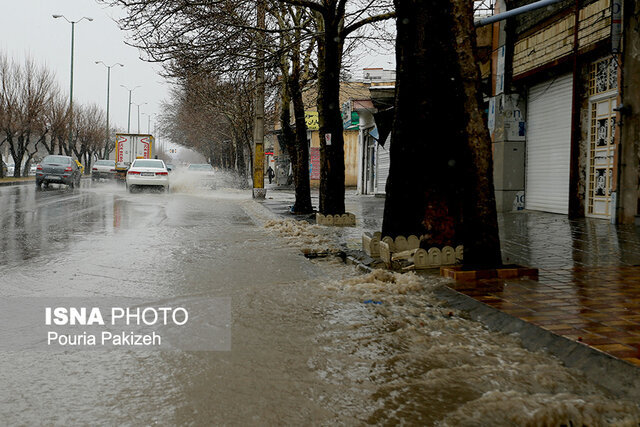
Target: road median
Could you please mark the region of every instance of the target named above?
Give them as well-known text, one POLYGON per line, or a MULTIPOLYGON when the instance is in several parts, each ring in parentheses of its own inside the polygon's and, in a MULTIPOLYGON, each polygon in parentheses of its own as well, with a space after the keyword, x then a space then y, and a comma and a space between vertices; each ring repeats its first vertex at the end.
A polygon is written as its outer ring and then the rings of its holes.
POLYGON ((23 185, 27 184, 32 183, 35 181, 35 177, 31 176, 29 177, 10 177, 0 178, 0 186, 23 185))

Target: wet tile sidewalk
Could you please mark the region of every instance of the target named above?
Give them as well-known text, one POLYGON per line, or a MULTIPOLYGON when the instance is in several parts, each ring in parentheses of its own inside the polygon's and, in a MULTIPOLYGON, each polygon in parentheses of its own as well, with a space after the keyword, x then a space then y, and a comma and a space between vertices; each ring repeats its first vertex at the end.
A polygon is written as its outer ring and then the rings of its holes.
MULTIPOLYGON (((503 262, 539 268, 539 281, 524 279, 492 279, 452 283, 450 287, 487 305, 557 334, 578 342, 640 367, 640 228, 635 226, 614 226, 607 220, 586 218, 570 221, 566 215, 522 211, 499 215, 503 262)), ((381 229, 384 198, 357 195, 347 191, 346 208, 358 216, 358 226, 344 235, 355 245, 363 231, 376 231, 381 229)), ((293 199, 284 192, 272 192, 274 205, 293 199)))
POLYGON ((449 285, 454 289, 483 303, 552 332, 640 366, 640 267, 603 267, 589 268, 577 267, 572 269, 558 270, 541 270, 539 280, 535 281, 525 279, 509 280, 482 280, 472 283, 459 282, 449 285))
POLYGON ((522 212, 500 215, 501 238, 504 263, 514 263, 540 268, 539 281, 525 279, 503 280, 495 279, 452 283, 452 288, 490 306, 569 339, 577 341, 640 367, 640 231, 634 226, 614 226, 605 220, 591 219, 569 220, 566 216, 533 212, 522 212))

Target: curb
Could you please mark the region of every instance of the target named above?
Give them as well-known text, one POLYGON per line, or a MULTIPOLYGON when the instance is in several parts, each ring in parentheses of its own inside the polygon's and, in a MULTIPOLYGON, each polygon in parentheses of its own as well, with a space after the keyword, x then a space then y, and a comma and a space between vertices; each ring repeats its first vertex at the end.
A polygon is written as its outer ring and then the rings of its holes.
POLYGON ((470 297, 460 293, 444 285, 434 290, 435 295, 445 301, 450 307, 466 312, 471 318, 484 324, 491 330, 509 334, 517 334, 523 346, 530 351, 538 351, 542 349, 561 360, 565 366, 580 370, 588 380, 603 387, 617 397, 640 401, 640 369, 631 364, 585 345, 555 334, 549 331, 486 305, 470 297))
POLYGON ((374 270, 372 268, 364 264, 359 260, 353 256, 352 255, 348 255, 345 260, 345 263, 349 265, 353 265, 360 271, 364 273, 370 273, 374 270))

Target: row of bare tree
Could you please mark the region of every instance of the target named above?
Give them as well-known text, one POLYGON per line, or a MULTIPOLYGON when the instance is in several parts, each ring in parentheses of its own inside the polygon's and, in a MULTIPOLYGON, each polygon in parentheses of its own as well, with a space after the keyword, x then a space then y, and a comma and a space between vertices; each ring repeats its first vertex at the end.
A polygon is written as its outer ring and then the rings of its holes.
MULTIPOLYGON (((178 118, 175 101, 200 99, 193 113, 201 115, 200 123, 207 123, 209 128, 204 134, 214 140, 203 144, 217 149, 229 147, 223 141, 232 141, 231 148, 250 144, 250 133, 243 134, 253 112, 249 98, 238 100, 243 94, 252 95, 259 89, 253 85, 257 70, 264 69, 268 86, 265 91, 282 108, 266 108, 280 117, 281 139, 292 161, 296 198, 293 210, 299 213, 312 212, 309 182, 307 132, 304 117, 303 92, 311 85, 317 86, 317 108, 319 113, 321 169, 320 210, 324 213, 344 213, 344 170, 343 127, 339 102, 339 90, 343 62, 354 49, 365 40, 364 28, 393 17, 393 4, 391 0, 341 0, 331 1, 299 0, 226 0, 207 2, 190 2, 167 0, 151 0, 143 2, 131 0, 103 0, 107 3, 126 7, 128 14, 118 22, 131 36, 130 42, 147 53, 147 60, 164 62, 166 75, 177 80, 178 92, 174 94, 169 118, 178 118), (205 88, 221 84, 221 90, 205 92, 199 85, 206 81, 205 88), (236 104, 238 116, 230 117, 229 112, 232 108, 224 104, 236 104), (228 86, 236 88, 231 97, 224 95, 228 86), (325 135, 331 135, 331 145, 325 144, 325 135), (236 140, 241 134, 247 139, 236 140)), ((191 114, 177 126, 188 129, 194 118, 191 114)))
MULTIPOLYGON (((165 62, 167 75, 178 79, 185 94, 195 89, 186 83, 194 76, 215 82, 230 81, 244 71, 249 82, 253 73, 263 69, 281 83, 279 88, 282 137, 293 161, 296 191, 295 213, 311 211, 308 169, 308 152, 302 93, 308 84, 315 84, 319 122, 321 173, 319 211, 324 214, 343 214, 345 209, 343 125, 339 98, 340 82, 345 59, 355 44, 378 39, 378 33, 366 30, 389 19, 395 19, 397 28, 396 46, 397 82, 387 195, 382 233, 391 236, 414 234, 421 236, 423 247, 464 244, 466 263, 477 266, 500 264, 500 249, 492 177, 491 141, 482 116, 478 87, 480 79, 476 58, 472 3, 466 0, 221 0, 196 2, 168 0, 102 0, 108 3, 124 6, 129 14, 120 21, 120 27, 131 33, 131 42, 147 53, 148 60, 165 62), (291 105, 295 124, 291 126, 291 105)), ((215 127, 219 122, 212 118, 208 126, 215 127)))
MULTIPOLYGON (((85 172, 89 173, 94 157, 104 158, 114 148, 109 142, 105 142, 105 116, 102 108, 95 105, 74 105, 73 122, 70 124, 69 101, 56 82, 55 75, 47 68, 38 64, 31 59, 27 59, 20 63, 0 53, 0 149, 4 145, 8 146, 8 151, 15 165, 14 177, 26 176, 32 163, 41 159, 44 153, 74 156, 85 165, 85 172)), ((0 178, 5 171, 0 166, 0 178)))
POLYGON ((200 74, 190 74, 176 82, 170 93, 170 97, 161 105, 160 131, 174 142, 193 149, 203 154, 216 167, 234 170, 245 177, 248 172, 252 157, 251 149, 253 125, 253 82, 247 80, 246 76, 240 75, 232 79, 223 80, 210 75, 200 74))

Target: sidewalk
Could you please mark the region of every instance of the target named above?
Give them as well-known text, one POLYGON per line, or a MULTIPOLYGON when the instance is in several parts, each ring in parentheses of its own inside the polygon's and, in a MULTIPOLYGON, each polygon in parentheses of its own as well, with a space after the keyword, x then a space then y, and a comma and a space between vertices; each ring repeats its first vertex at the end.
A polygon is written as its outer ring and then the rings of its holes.
MULTIPOLYGON (((449 283, 450 288, 488 306, 562 337, 636 366, 640 368, 640 228, 633 226, 615 226, 604 220, 590 218, 570 220, 564 215, 522 211, 498 215, 504 264, 512 263, 540 268, 539 280, 518 279, 500 280, 496 279, 449 283)), ((347 211, 356 214, 357 226, 340 229, 340 237, 347 249, 360 249, 362 232, 367 231, 380 231, 384 206, 384 198, 357 195, 354 190, 347 190, 345 203, 347 211)), ((280 190, 269 185, 264 205, 276 213, 289 218, 288 208, 294 201, 293 190, 280 190)), ((312 196, 314 208, 318 205, 317 190, 312 196)))

